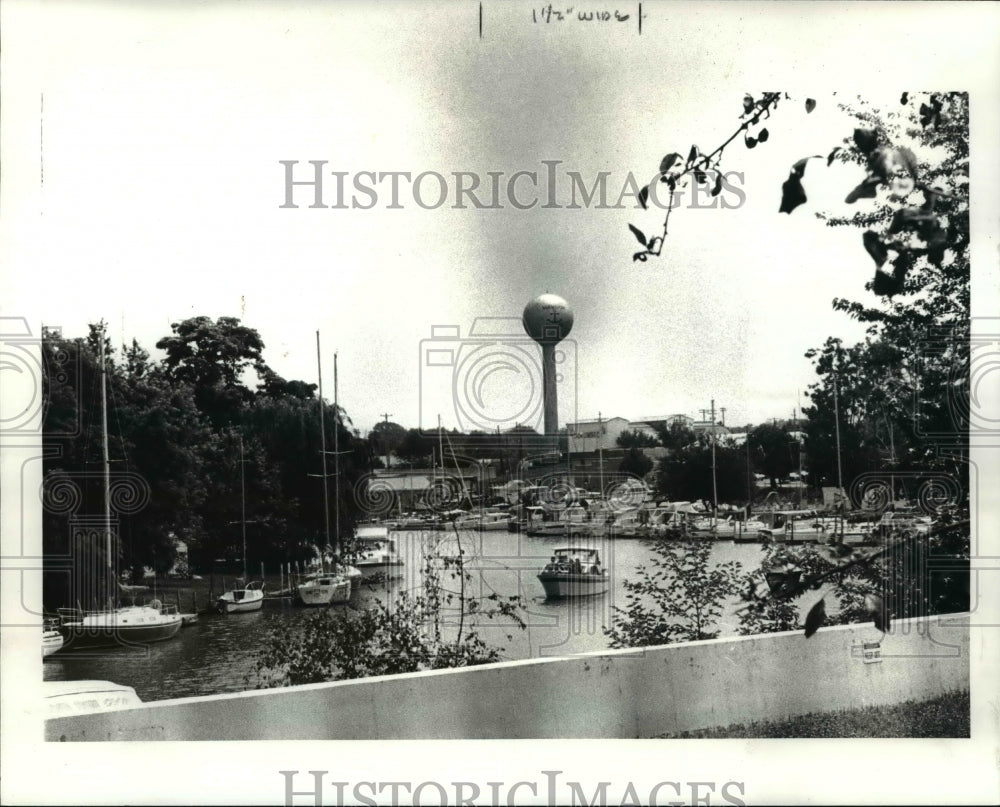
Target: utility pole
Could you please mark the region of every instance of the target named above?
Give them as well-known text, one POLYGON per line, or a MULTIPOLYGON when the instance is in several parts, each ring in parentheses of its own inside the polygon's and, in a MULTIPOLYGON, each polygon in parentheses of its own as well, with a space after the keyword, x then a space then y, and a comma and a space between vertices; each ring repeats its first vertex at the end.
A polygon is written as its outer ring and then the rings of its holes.
MULTIPOLYGON (((383 445, 386 449, 385 458, 385 466, 387 470, 390 466, 390 454, 388 448, 388 444, 387 442, 383 445)), ((384 423, 387 425, 389 421, 389 417, 391 417, 393 413, 379 413, 384 419, 384 423)), ((385 436, 383 436, 383 440, 387 440, 385 436)))
POLYGON ((721 415, 721 425, 725 427, 725 417, 726 407, 720 407, 721 415))
POLYGON ((598 422, 599 428, 598 444, 599 462, 599 468, 600 490, 601 498, 603 503, 604 491, 603 458, 602 446, 603 442, 603 429, 601 412, 599 412, 598 422))
POLYGON ((711 401, 711 419, 712 423, 711 430, 711 438, 712 460, 711 466, 712 470, 713 506, 714 510, 713 515, 713 524, 717 518, 718 504, 716 472, 716 459, 715 414, 715 407, 714 398, 711 401))

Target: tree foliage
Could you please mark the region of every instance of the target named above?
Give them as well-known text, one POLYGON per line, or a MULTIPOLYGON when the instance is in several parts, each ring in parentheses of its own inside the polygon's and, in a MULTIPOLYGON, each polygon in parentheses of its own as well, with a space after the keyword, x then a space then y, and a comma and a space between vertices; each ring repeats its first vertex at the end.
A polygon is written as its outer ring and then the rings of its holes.
POLYGON ((636 569, 637 579, 624 581, 626 608, 613 607, 614 617, 611 626, 604 627, 612 647, 635 647, 714 638, 718 635, 717 623, 727 598, 736 593, 742 565, 734 561, 718 564, 709 564, 712 545, 709 541, 683 542, 660 539, 653 547, 652 569, 642 565, 636 569))
MULTIPOLYGON (((665 457, 660 460, 657 469, 656 491, 666 499, 676 501, 702 501, 711 505, 713 501, 713 454, 710 439, 707 437, 681 448, 674 449, 665 457)), ((728 445, 715 445, 714 457, 716 494, 719 502, 745 500, 747 496, 747 472, 745 452, 728 445)))
MULTIPOLYGON (((52 329, 43 333, 44 389, 44 471, 43 543, 47 557, 76 552, 105 569, 104 548, 71 537, 83 518, 103 522, 100 347, 104 345, 108 410, 108 441, 113 491, 118 483, 135 501, 112 497, 116 566, 139 575, 145 566, 163 574, 175 564, 175 538, 186 542, 191 566, 205 572, 218 558, 238 569, 242 566, 242 521, 246 519, 248 567, 312 558, 315 544, 325 544, 319 404, 313 383, 282 380, 265 366, 259 334, 232 318, 197 317, 172 325, 174 335, 159 341, 167 355, 156 361, 135 341, 116 351, 100 325, 92 325, 84 338, 67 338, 52 329), (256 370, 261 383, 255 392, 246 370, 256 370)), ((367 450, 351 429, 347 414, 323 402, 329 445, 335 427, 341 450, 340 508, 342 534, 349 534, 357 514, 351 488, 369 467, 367 450)), ((76 603, 73 587, 53 573, 46 576, 45 597, 47 608, 76 603)), ((337 483, 328 480, 331 502, 337 483)))
POLYGON ((328 609, 306 618, 295 628, 275 628, 264 638, 253 665, 252 681, 259 689, 442 668, 465 667, 502 660, 502 648, 488 644, 477 631, 481 620, 507 620, 510 625, 524 630, 526 625, 522 616, 523 604, 518 596, 502 597, 493 593, 484 598, 470 595, 472 578, 464 563, 464 553, 459 542, 455 556, 444 553, 440 544, 425 553, 421 592, 415 596, 401 591, 386 602, 376 601, 357 611, 328 609))

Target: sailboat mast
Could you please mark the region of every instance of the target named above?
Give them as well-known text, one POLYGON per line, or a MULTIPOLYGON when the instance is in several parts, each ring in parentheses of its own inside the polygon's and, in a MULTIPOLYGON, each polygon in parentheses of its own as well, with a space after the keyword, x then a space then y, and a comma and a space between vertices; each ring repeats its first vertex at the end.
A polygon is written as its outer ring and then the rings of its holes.
POLYGON ((321 362, 320 333, 317 329, 316 335, 318 382, 318 400, 320 420, 323 493, 325 533, 327 546, 330 542, 330 532, 329 509, 327 475, 324 409, 321 362))
POLYGON ((838 496, 840 496, 843 488, 842 483, 841 448, 840 440, 839 417, 838 394, 836 374, 833 379, 834 405, 836 442, 838 485, 838 496))
POLYGON ((113 546, 111 526, 110 503, 110 465, 108 439, 106 377, 105 342, 105 335, 104 326, 102 321, 99 337, 99 350, 101 385, 101 420, 103 487, 104 525, 106 541, 106 560, 109 573, 113 573, 113 546))
POLYGON ((334 351, 334 411, 335 419, 334 424, 335 492, 334 500, 335 514, 335 537, 338 554, 343 556, 340 532, 340 494, 339 425, 338 378, 337 353, 334 351))
POLYGON ((247 582, 246 522, 245 513, 245 492, 244 449, 242 434, 241 433, 239 438, 240 452, 240 469, 241 491, 241 513, 242 547, 243 576, 244 586, 247 582))
POLYGON ((598 434, 599 473, 600 496, 603 507, 604 487, 603 458, 603 436, 604 432, 602 420, 602 414, 599 410, 598 425, 599 423, 598 434))
POLYGON ((714 399, 712 399, 710 404, 711 408, 711 442, 712 456, 711 460, 712 474, 713 506, 713 524, 717 523, 716 522, 718 511, 717 478, 716 469, 716 435, 715 408, 714 399))

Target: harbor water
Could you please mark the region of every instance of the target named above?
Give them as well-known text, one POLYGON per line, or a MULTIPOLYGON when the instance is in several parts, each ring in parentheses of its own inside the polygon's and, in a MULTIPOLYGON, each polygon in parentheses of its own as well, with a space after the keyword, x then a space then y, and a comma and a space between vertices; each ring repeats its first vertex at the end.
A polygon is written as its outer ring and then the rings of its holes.
MULTIPOLYGON (((475 532, 464 530, 457 532, 392 532, 404 562, 396 579, 363 585, 348 604, 333 608, 364 608, 373 598, 390 604, 400 591, 421 592, 425 553, 433 552, 446 557, 457 557, 459 548, 470 578, 463 586, 446 571, 441 574, 442 586, 466 597, 476 597, 488 608, 492 594, 502 599, 519 595, 525 606, 523 617, 527 627, 523 630, 508 619, 465 618, 464 631, 472 626, 488 644, 503 648, 502 657, 506 660, 563 656, 606 649, 610 646, 604 628, 611 624, 615 608, 627 607, 625 580, 635 580, 638 566, 651 566, 653 543, 641 539, 574 539, 571 544, 596 547, 609 574, 609 590, 604 594, 571 600, 547 600, 536 576, 557 547, 569 545, 565 538, 535 537, 504 531, 475 532)), ((290 630, 316 610, 296 606, 287 600, 268 600, 260 611, 228 615, 208 614, 170 640, 139 648, 115 647, 47 656, 44 666, 44 680, 101 679, 133 687, 143 701, 242 691, 253 686, 248 678, 265 635, 273 629, 290 630)), ((746 572, 758 569, 762 556, 760 545, 717 541, 712 544, 711 562, 739 561, 746 572)), ((728 603, 719 624, 721 636, 737 634, 736 598, 728 603)), ((822 593, 809 591, 796 602, 803 616, 822 593)), ((457 624, 458 608, 442 615, 444 633, 457 624)))

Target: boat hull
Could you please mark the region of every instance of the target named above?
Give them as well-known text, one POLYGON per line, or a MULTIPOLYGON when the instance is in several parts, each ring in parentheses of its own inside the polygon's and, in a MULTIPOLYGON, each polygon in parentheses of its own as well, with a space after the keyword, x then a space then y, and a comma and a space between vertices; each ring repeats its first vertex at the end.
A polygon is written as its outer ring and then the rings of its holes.
POLYGON ((399 573, 403 564, 401 560, 379 561, 369 561, 362 560, 356 561, 353 565, 361 574, 361 579, 366 579, 377 576, 392 576, 399 573))
POLYGON ((263 591, 256 589, 249 590, 233 591, 227 592, 217 600, 216 607, 219 612, 228 614, 237 613, 253 612, 261 609, 264 601, 263 591))
POLYGON ((166 616, 162 622, 139 625, 67 623, 62 626, 66 637, 64 648, 71 649, 131 644, 136 645, 163 641, 173 638, 181 628, 182 622, 180 614, 166 616))
POLYGON ((346 576, 342 578, 322 578, 331 582, 310 581, 299 586, 298 591, 299 597, 303 605, 310 606, 324 606, 349 602, 352 587, 351 582, 346 576))
POLYGON ((606 573, 598 575, 583 573, 542 572, 537 576, 544 589, 547 599, 561 599, 592 596, 604 593, 608 590, 608 578, 606 573))
POLYGON ((47 630, 43 632, 42 645, 42 654, 43 658, 59 650, 64 646, 65 640, 62 634, 57 630, 47 630))

